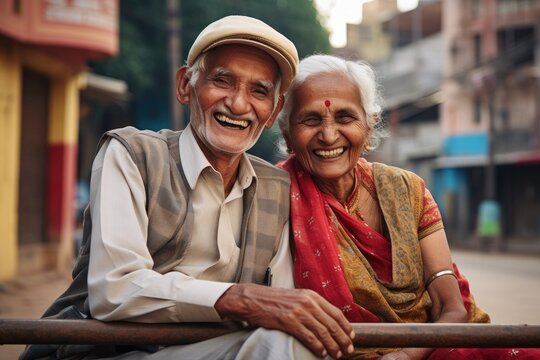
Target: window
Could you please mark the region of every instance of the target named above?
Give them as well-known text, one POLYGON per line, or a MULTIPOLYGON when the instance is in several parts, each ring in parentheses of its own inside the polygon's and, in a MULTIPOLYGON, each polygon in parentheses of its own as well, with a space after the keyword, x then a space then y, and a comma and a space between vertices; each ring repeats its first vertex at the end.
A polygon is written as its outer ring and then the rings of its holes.
POLYGON ((473 111, 473 123, 476 125, 480 124, 481 120, 482 100, 481 98, 478 94, 474 96, 473 111))
POLYGON ((536 39, 534 26, 527 26, 529 27, 509 28, 497 31, 497 37, 499 52, 504 59, 507 67, 516 67, 528 64, 534 64, 535 58, 535 47, 536 39))
POLYGON ((474 36, 474 62, 475 66, 479 66, 481 64, 482 60, 482 48, 481 50, 482 44, 482 40, 481 35, 478 34, 474 36))
POLYGON ((472 0, 471 7, 471 11, 473 19, 474 18, 480 18, 483 14, 483 0, 472 0))
POLYGON ((14 14, 20 15, 22 11, 22 0, 14 0, 13 3, 13 10, 14 14))
POLYGON ((496 6, 496 10, 498 14, 509 14, 513 13, 529 11, 539 6, 537 0, 497 0, 496 6))

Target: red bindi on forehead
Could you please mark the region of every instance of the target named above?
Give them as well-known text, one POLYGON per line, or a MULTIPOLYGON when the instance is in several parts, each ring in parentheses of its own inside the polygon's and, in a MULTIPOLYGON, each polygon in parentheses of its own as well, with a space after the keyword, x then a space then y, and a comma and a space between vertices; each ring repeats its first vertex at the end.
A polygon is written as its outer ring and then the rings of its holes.
POLYGON ((324 101, 324 105, 327 107, 329 107, 331 105, 331 101, 328 99, 327 99, 324 101))

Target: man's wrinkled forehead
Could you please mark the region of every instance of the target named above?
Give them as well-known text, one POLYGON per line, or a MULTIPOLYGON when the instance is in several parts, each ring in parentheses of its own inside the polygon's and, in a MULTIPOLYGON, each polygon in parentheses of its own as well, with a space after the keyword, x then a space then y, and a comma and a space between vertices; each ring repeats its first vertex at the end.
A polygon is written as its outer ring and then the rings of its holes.
POLYGON ((270 91, 279 90, 281 79, 280 68, 273 58, 263 51, 255 47, 247 45, 224 45, 212 49, 206 52, 204 56, 203 64, 201 68, 206 76, 225 76, 229 78, 237 78, 239 74, 236 72, 242 72, 244 76, 248 76, 250 82, 263 88, 270 91))

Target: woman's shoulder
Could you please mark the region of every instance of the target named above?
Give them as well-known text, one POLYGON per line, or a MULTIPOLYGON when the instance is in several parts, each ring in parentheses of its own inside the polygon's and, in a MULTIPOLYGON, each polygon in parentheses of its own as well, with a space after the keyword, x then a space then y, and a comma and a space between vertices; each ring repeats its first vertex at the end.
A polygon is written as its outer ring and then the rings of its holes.
POLYGON ((388 177, 399 178, 403 178, 407 182, 412 182, 424 185, 424 180, 418 175, 412 171, 408 170, 398 167, 377 162, 372 163, 368 163, 371 165, 371 170, 373 177, 382 175, 388 177))

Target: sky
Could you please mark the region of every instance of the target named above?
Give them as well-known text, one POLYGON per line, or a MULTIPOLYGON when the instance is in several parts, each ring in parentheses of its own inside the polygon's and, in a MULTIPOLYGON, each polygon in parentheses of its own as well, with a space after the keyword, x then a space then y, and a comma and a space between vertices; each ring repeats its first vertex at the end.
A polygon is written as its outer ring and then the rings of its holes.
MULTIPOLYGON (((357 24, 361 22, 362 18, 361 6, 364 2, 368 2, 372 0, 315 0, 316 5, 320 13, 328 20, 325 24, 330 32, 330 42, 333 47, 344 47, 346 44, 346 23, 352 23, 357 24)), ((398 9, 401 11, 407 11, 416 7, 418 3, 418 0, 397 0, 398 4, 398 9)))

